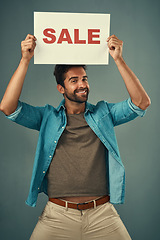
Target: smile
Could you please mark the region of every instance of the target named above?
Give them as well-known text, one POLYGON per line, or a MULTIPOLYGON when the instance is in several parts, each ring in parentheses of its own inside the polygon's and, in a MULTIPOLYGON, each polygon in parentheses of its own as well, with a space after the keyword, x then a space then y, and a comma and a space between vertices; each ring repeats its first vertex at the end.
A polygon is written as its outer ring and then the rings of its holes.
POLYGON ((80 92, 76 92, 82 94, 87 92, 85 91, 78 91, 80 92))
POLYGON ((83 90, 76 91, 76 94, 86 94, 87 93, 87 89, 83 90))

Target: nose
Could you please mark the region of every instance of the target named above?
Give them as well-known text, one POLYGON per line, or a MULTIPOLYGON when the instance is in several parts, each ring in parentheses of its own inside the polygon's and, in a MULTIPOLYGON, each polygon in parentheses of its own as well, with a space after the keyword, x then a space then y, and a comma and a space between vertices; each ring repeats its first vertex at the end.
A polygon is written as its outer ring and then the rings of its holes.
POLYGON ((79 88, 86 88, 87 83, 83 80, 79 80, 78 85, 79 88))

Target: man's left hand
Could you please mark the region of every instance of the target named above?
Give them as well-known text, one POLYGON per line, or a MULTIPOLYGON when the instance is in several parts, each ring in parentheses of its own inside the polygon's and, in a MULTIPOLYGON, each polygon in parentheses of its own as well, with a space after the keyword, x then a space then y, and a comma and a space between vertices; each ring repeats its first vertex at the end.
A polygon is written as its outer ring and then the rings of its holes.
POLYGON ((112 35, 107 38, 107 39, 109 51, 110 55, 113 57, 114 61, 116 61, 120 59, 122 59, 122 55, 123 41, 119 40, 115 35, 112 35))

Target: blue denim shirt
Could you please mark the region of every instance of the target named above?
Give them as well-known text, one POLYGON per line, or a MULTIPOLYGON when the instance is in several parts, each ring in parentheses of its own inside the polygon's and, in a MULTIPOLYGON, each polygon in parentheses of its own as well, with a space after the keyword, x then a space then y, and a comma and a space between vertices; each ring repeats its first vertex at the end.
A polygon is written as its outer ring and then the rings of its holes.
MULTIPOLYGON (((29 128, 34 129, 39 131, 39 137, 35 157, 29 194, 26 203, 30 206, 35 207, 36 205, 38 195, 41 191, 47 194, 47 179, 46 174, 55 151, 58 141, 66 126, 67 122, 65 111, 65 101, 63 100, 57 108, 47 104, 43 107, 35 107, 20 101, 18 102, 18 106, 15 112, 5 117, 19 124, 29 128)), ((122 203, 124 202, 125 186, 125 171, 120 155, 113 126, 119 125, 134 119, 139 115, 143 117, 145 111, 139 108, 131 102, 131 98, 118 103, 108 103, 105 101, 101 101, 94 105, 87 102, 84 115, 87 123, 99 138, 108 150, 108 156, 106 156, 107 178, 109 182, 109 186, 110 202, 114 204, 122 203)))

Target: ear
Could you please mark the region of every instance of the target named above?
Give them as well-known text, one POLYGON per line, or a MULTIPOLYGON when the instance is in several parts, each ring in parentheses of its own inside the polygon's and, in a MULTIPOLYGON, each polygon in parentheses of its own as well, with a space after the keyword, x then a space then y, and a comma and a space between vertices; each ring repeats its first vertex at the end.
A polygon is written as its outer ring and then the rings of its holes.
POLYGON ((57 86, 57 90, 62 94, 64 94, 64 87, 62 85, 58 84, 57 86))

